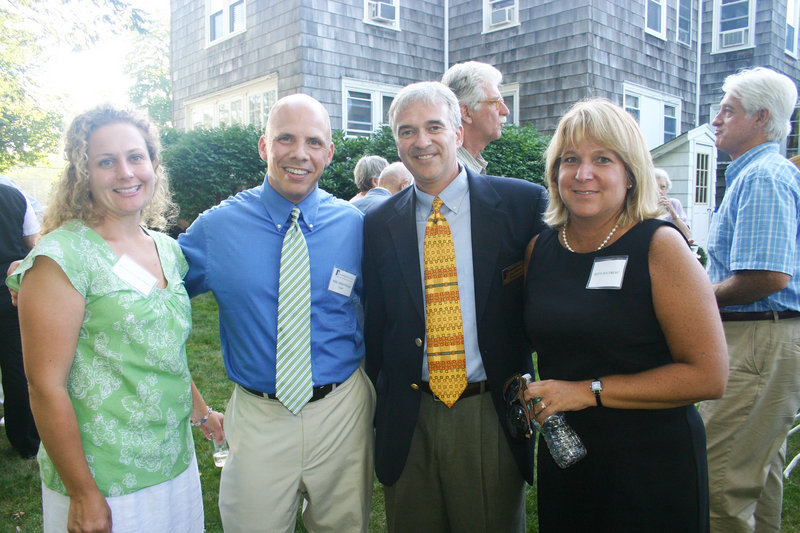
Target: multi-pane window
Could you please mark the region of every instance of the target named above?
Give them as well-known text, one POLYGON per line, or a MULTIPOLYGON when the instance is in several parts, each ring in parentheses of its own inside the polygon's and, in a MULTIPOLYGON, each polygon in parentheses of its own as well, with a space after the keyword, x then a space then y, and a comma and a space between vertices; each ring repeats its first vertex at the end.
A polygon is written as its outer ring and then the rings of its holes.
POLYGON ((678 0, 677 13, 677 41, 687 45, 691 45, 692 13, 692 0, 678 0))
POLYGON ((364 0, 364 22, 399 30, 399 0, 364 0))
POLYGON ((666 38, 665 21, 666 17, 666 0, 646 0, 646 30, 647 32, 663 39, 666 38))
POLYGON ((695 204, 708 204, 709 182, 709 166, 710 156, 706 153, 697 153, 695 177, 695 204))
POLYGON ((753 46, 753 29, 755 0, 714 0, 714 24, 715 30, 714 51, 719 52, 753 46))
POLYGON ((245 30, 245 0, 206 0, 207 26, 207 43, 213 43, 245 30))
POLYGON ((676 110, 675 106, 664 104, 664 136, 663 138, 665 143, 677 136, 677 123, 676 110))
POLYGON ((374 130, 372 119, 372 94, 368 92, 364 92, 349 90, 347 93, 347 130, 349 134, 358 133, 370 133, 374 130))
POLYGON ((207 128, 229 126, 234 124, 253 125, 260 129, 264 128, 270 109, 277 99, 277 84, 274 77, 266 80, 237 87, 192 102, 187 105, 187 128, 195 128, 202 127, 207 128))
POLYGON ((795 108, 790 120, 791 126, 791 130, 786 141, 786 157, 789 158, 800 154, 800 108, 795 108))
POLYGON ((484 0, 484 25, 483 23, 484 32, 488 32, 509 27, 519 25, 518 0, 484 0))
POLYGON ((794 57, 797 57, 798 36, 798 19, 800 16, 800 0, 787 0, 786 26, 785 43, 785 49, 786 53, 794 57))
POLYGON ((348 135, 368 135, 372 133, 382 124, 388 124, 388 112, 394 97, 399 91, 401 87, 373 82, 344 78, 342 82, 342 101, 343 105, 342 120, 343 127, 348 135))

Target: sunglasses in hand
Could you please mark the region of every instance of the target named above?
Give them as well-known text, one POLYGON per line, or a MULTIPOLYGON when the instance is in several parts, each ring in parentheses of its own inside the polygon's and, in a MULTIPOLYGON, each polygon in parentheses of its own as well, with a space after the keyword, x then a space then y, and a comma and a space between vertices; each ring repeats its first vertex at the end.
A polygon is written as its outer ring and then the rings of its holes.
POLYGON ((506 405, 506 414, 507 422, 511 436, 516 439, 526 438, 530 438, 533 434, 531 413, 528 404, 525 400, 523 394, 527 386, 527 379, 520 374, 516 374, 505 383, 503 390, 503 394, 506 405))

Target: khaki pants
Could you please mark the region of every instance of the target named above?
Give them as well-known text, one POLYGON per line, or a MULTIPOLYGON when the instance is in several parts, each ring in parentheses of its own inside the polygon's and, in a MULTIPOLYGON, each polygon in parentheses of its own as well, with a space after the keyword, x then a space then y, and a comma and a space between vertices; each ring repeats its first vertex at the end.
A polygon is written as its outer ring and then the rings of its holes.
POLYGON ((419 415, 406 464, 398 482, 385 488, 387 523, 389 533, 411 533, 480 532, 503 533, 525 531, 525 499, 524 482, 500 426, 490 393, 484 393, 458 401, 449 409, 430 394, 423 394, 419 415))
POLYGON ((701 403, 699 410, 706 426, 709 473, 711 531, 715 533, 776 532, 780 529, 783 484, 781 476, 785 460, 785 440, 800 403, 800 318, 780 320, 723 322, 730 359, 730 373, 725 395, 720 399, 701 403))
POLYGON ((219 506, 225 533, 264 532, 277 533, 294 531, 299 502, 304 499, 303 524, 309 532, 360 533, 368 530, 373 479, 374 443, 372 424, 375 405, 375 392, 362 368, 358 368, 344 383, 321 400, 307 404, 297 416, 291 414, 279 401, 256 396, 236 386, 226 411, 225 427, 230 453, 221 474, 219 506))

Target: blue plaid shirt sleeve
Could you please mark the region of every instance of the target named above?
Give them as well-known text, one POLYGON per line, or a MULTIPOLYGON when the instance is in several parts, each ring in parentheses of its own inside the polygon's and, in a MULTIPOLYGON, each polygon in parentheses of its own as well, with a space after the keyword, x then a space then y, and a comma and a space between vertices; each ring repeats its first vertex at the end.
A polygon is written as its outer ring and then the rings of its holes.
POLYGON ((772 168, 773 171, 783 176, 767 175, 767 169, 762 167, 758 175, 750 177, 738 193, 738 208, 735 213, 736 221, 731 241, 730 270, 768 270, 793 275, 795 270, 796 245, 798 221, 796 197, 788 183, 795 178, 784 167, 772 168))

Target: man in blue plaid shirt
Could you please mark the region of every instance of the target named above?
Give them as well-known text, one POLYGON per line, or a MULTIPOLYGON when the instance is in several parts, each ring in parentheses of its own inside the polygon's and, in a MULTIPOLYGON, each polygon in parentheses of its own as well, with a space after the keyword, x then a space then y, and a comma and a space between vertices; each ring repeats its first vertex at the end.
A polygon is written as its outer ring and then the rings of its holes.
POLYGON ((779 531, 781 522, 782 474, 785 458, 785 440, 800 402, 800 279, 795 275, 800 265, 800 170, 779 153, 779 145, 790 133, 790 118, 797 100, 797 88, 790 78, 760 66, 729 76, 723 86, 724 95, 719 112, 711 124, 716 128, 716 146, 733 159, 726 172, 727 191, 711 226, 708 247, 708 269, 724 325, 730 360, 730 372, 727 390, 721 399, 701 403, 700 408, 707 434, 711 522, 711 531, 730 533, 779 531))

